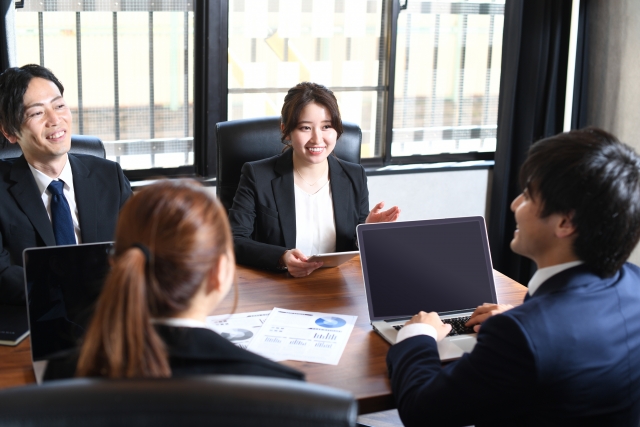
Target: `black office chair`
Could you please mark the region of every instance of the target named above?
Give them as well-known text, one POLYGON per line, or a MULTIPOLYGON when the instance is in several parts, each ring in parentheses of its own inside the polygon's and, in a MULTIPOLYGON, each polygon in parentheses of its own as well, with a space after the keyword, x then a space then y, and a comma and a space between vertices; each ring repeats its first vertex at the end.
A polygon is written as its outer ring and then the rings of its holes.
MULTIPOLYGON (((107 157, 103 142, 98 137, 83 135, 71 135, 71 142, 70 153, 75 154, 87 154, 103 158, 107 157)), ((4 140, 0 142, 0 159, 7 159, 20 157, 23 153, 18 144, 12 144, 4 140)))
POLYGON ((205 426, 297 426, 319 427, 330 426, 354 426, 357 413, 357 405, 352 394, 337 389, 299 381, 262 377, 218 375, 183 378, 120 380, 92 379, 77 379, 49 382, 39 386, 33 385, 0 391, 0 426, 113 426, 205 426))
MULTIPOLYGON (((223 205, 228 211, 231 207, 240 179, 242 166, 247 162, 264 159, 281 153, 283 148, 281 140, 280 116, 236 120, 217 123, 216 127, 217 141, 217 179, 216 188, 217 194, 223 205)), ((360 158, 362 135, 360 127, 354 123, 343 122, 344 132, 338 140, 334 152, 339 159, 355 163, 360 163, 360 158)))

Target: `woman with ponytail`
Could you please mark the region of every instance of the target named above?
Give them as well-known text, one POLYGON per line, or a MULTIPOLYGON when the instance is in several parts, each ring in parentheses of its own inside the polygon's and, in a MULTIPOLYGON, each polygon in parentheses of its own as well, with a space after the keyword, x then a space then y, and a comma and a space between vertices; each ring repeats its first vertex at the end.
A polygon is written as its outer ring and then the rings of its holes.
POLYGON ((51 379, 75 376, 116 378, 163 377, 203 373, 240 374, 302 379, 301 373, 239 348, 206 327, 205 319, 228 293, 234 281, 235 265, 231 235, 225 211, 218 201, 193 181, 170 181, 166 180, 146 187, 134 195, 121 210, 116 232, 112 265, 79 353, 70 358, 50 362, 44 379, 51 379))

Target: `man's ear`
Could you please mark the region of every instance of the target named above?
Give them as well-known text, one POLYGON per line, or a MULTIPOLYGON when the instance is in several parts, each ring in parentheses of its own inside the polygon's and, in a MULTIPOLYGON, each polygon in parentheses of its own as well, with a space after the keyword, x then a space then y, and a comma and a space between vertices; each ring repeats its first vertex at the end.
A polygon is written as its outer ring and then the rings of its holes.
POLYGON ((572 212, 568 214, 560 214, 558 224, 557 222, 555 233, 557 238, 565 238, 570 237, 578 233, 573 221, 574 212, 572 212))
POLYGON ((12 144, 17 143, 18 139, 17 135, 10 135, 6 132, 5 132, 4 128, 1 128, 0 130, 6 139, 12 144))

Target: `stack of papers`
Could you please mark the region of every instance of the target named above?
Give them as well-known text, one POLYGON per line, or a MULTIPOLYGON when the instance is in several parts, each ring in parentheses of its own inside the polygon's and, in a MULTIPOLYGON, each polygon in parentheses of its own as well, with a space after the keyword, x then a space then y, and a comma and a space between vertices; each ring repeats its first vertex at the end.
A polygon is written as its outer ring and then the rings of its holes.
POLYGON ((312 312, 274 308, 273 310, 229 315, 211 316, 207 318, 208 325, 222 336, 239 346, 276 361, 293 360, 337 365, 355 324, 357 316, 312 312))

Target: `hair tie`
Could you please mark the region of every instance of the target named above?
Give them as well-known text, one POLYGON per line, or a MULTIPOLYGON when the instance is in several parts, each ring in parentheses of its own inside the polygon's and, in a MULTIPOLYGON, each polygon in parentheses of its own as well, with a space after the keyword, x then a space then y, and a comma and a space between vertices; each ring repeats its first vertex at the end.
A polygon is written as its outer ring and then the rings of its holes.
POLYGON ((143 253, 145 257, 146 263, 149 264, 151 257, 151 253, 147 246, 143 245, 145 244, 138 243, 134 243, 131 247, 135 247, 141 250, 143 253))

